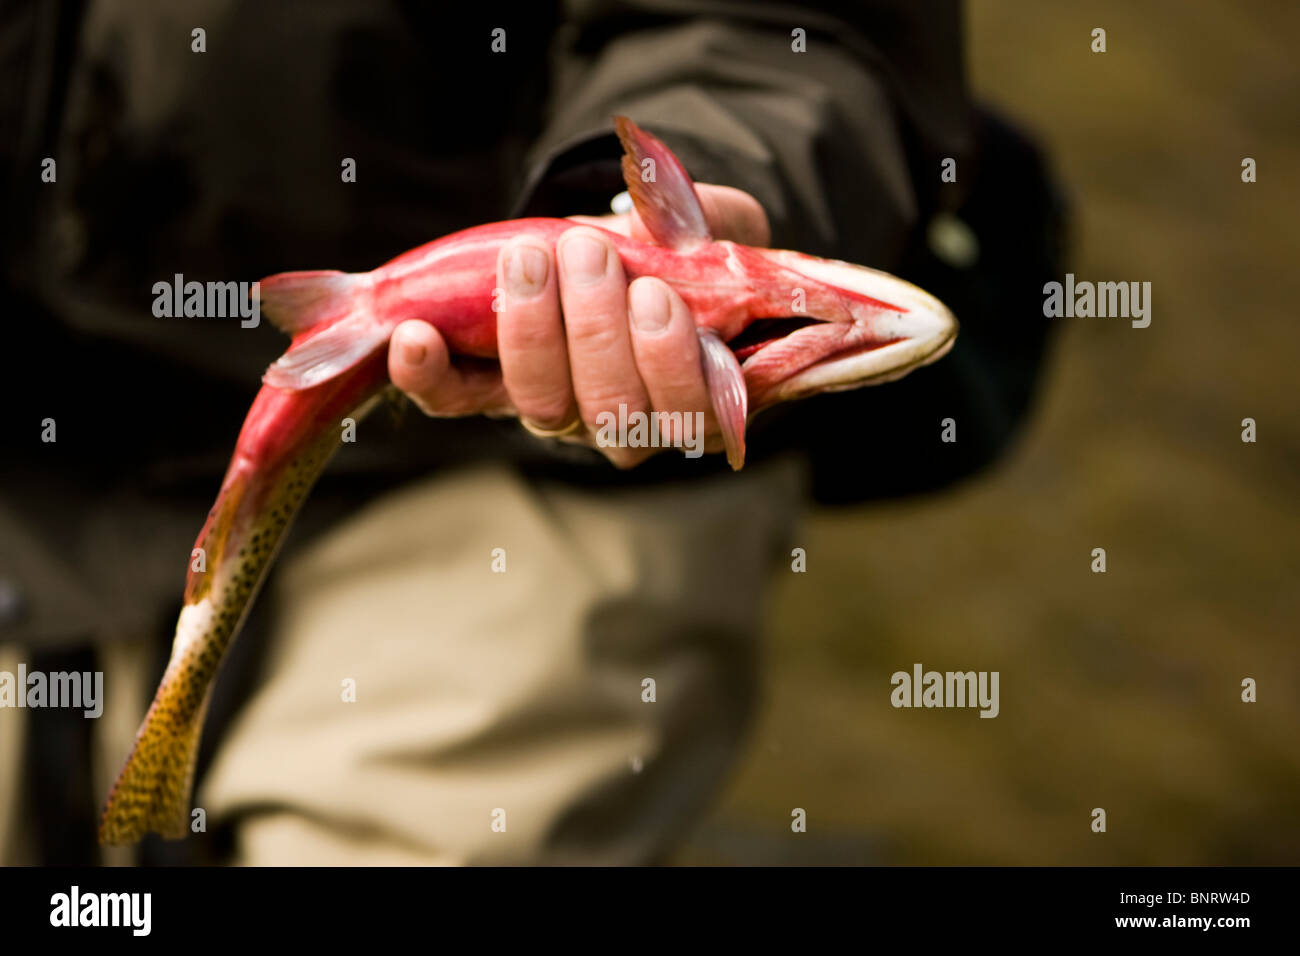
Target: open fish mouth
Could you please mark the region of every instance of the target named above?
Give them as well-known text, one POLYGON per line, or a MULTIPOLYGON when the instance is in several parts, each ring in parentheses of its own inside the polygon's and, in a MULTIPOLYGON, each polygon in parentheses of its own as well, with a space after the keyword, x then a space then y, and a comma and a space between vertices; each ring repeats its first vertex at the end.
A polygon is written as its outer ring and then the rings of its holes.
POLYGON ((949 309, 933 295, 895 276, 857 265, 779 250, 763 250, 760 254, 785 272, 787 284, 807 280, 808 308, 803 314, 754 320, 728 343, 744 372, 752 412, 772 404, 820 392, 845 390, 896 379, 945 355, 954 344, 959 324, 949 309))
POLYGON ((809 317, 798 317, 792 316, 787 318, 767 319, 759 319, 752 322, 737 336, 727 343, 743 366, 744 361, 767 346, 801 329, 817 325, 819 320, 809 317))

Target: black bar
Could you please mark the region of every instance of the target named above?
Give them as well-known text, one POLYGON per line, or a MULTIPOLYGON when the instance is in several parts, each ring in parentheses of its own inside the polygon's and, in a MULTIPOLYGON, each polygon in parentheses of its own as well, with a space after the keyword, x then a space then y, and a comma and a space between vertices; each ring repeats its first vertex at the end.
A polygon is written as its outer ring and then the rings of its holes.
MULTIPOLYGON (((149 893, 149 940, 260 943, 286 938, 301 946, 317 941, 330 945, 355 934, 374 942, 425 937, 432 946, 456 940, 456 949, 498 943, 503 932, 525 933, 539 946, 576 938, 670 943, 679 928, 702 939, 721 934, 731 943, 783 929, 821 949, 814 941, 838 938, 868 944, 897 938, 927 944, 948 938, 970 942, 1097 939, 1185 944, 1195 938, 1230 945, 1261 933, 1271 937, 1293 924, 1297 869, 1229 868, 974 868, 584 869, 380 869, 204 868, 174 869, 13 868, 0 870, 0 921, 8 943, 36 937, 138 941, 131 925, 113 927, 53 926, 50 921, 69 916, 72 886, 78 887, 79 913, 89 914, 87 894, 149 893), (1186 922, 1210 918, 1208 930, 1186 922), (1229 926, 1214 921, 1245 919, 1246 924, 1229 926)), ((143 929, 142 909, 134 922, 143 929)))

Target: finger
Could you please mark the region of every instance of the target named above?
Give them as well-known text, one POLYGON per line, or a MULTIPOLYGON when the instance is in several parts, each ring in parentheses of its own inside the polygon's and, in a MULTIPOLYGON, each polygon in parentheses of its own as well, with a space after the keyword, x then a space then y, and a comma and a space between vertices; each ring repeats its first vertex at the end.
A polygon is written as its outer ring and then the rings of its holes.
POLYGON ((477 366, 462 370, 453 365, 446 344, 436 329, 423 321, 407 321, 397 327, 390 342, 388 364, 390 380, 427 415, 449 417, 483 413, 497 414, 509 411, 510 405, 499 373, 477 366))
POLYGON ((497 332, 500 364, 505 387, 520 415, 542 429, 559 429, 574 421, 577 415, 558 291, 558 283, 550 249, 539 239, 524 238, 504 244, 497 262, 497 285, 502 292, 497 332))
MULTIPOLYGON (((575 398, 583 421, 593 431, 599 428, 598 415, 602 412, 618 413, 619 405, 626 405, 629 413, 648 410, 648 396, 638 374, 628 331, 626 278, 618 254, 608 236, 596 230, 580 226, 566 232, 557 243, 560 291, 575 398)), ((607 456, 617 464, 626 465, 645 456, 620 454, 628 449, 603 448, 607 456)))
POLYGON ((660 417, 660 433, 664 442, 689 450, 699 449, 706 433, 713 428, 709 398, 701 364, 695 323, 688 307, 670 286, 659 278, 643 277, 633 281, 628 289, 629 315, 634 355, 641 379, 646 386, 650 405, 660 417))
POLYGON ((748 193, 732 187, 709 184, 702 184, 696 187, 705 218, 715 239, 725 239, 751 246, 768 247, 771 242, 771 232, 767 214, 757 199, 748 193))

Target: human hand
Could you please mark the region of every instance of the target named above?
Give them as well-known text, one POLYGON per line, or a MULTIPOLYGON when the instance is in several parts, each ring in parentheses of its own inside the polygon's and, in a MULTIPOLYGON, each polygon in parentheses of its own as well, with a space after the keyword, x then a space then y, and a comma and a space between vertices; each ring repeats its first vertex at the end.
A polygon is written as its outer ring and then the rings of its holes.
MULTIPOLYGON (((661 449, 607 446, 596 443, 599 416, 625 405, 628 412, 704 413, 706 451, 722 449, 702 371, 694 320, 684 302, 666 282, 646 275, 628 283, 612 240, 593 225, 646 242, 653 242, 635 211, 615 216, 573 218, 580 224, 562 234, 553 252, 541 239, 524 236, 504 244, 497 263, 497 285, 502 291, 497 328, 500 369, 455 365, 439 332, 426 322, 407 321, 394 330, 388 358, 390 379, 427 414, 442 416, 514 412, 534 434, 597 447, 616 467, 632 467, 661 449)), ((699 184, 695 187, 713 237, 764 247, 770 243, 770 228, 761 204, 746 192, 723 186, 699 184)))

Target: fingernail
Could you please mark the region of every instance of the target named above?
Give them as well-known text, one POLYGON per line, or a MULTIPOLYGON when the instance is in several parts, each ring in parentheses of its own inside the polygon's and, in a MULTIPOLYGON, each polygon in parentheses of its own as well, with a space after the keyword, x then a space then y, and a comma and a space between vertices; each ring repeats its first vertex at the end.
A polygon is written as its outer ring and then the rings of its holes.
POLYGON ((645 332, 659 332, 667 325, 670 315, 670 307, 668 298, 663 287, 659 282, 649 281, 639 281, 632 284, 629 294, 629 310, 632 323, 639 330, 645 332))
POLYGON ((427 354, 427 350, 424 345, 416 343, 406 343, 402 349, 402 358, 405 364, 414 367, 422 364, 427 354))
POLYGON ((548 268, 548 257, 540 250, 530 245, 520 244, 513 247, 507 252, 504 270, 507 290, 511 295, 519 297, 532 297, 545 285, 548 268))
POLYGON ((606 247, 598 241, 588 236, 579 235, 562 241, 562 253, 566 272, 569 278, 581 284, 590 284, 600 279, 605 274, 607 255, 606 247))

